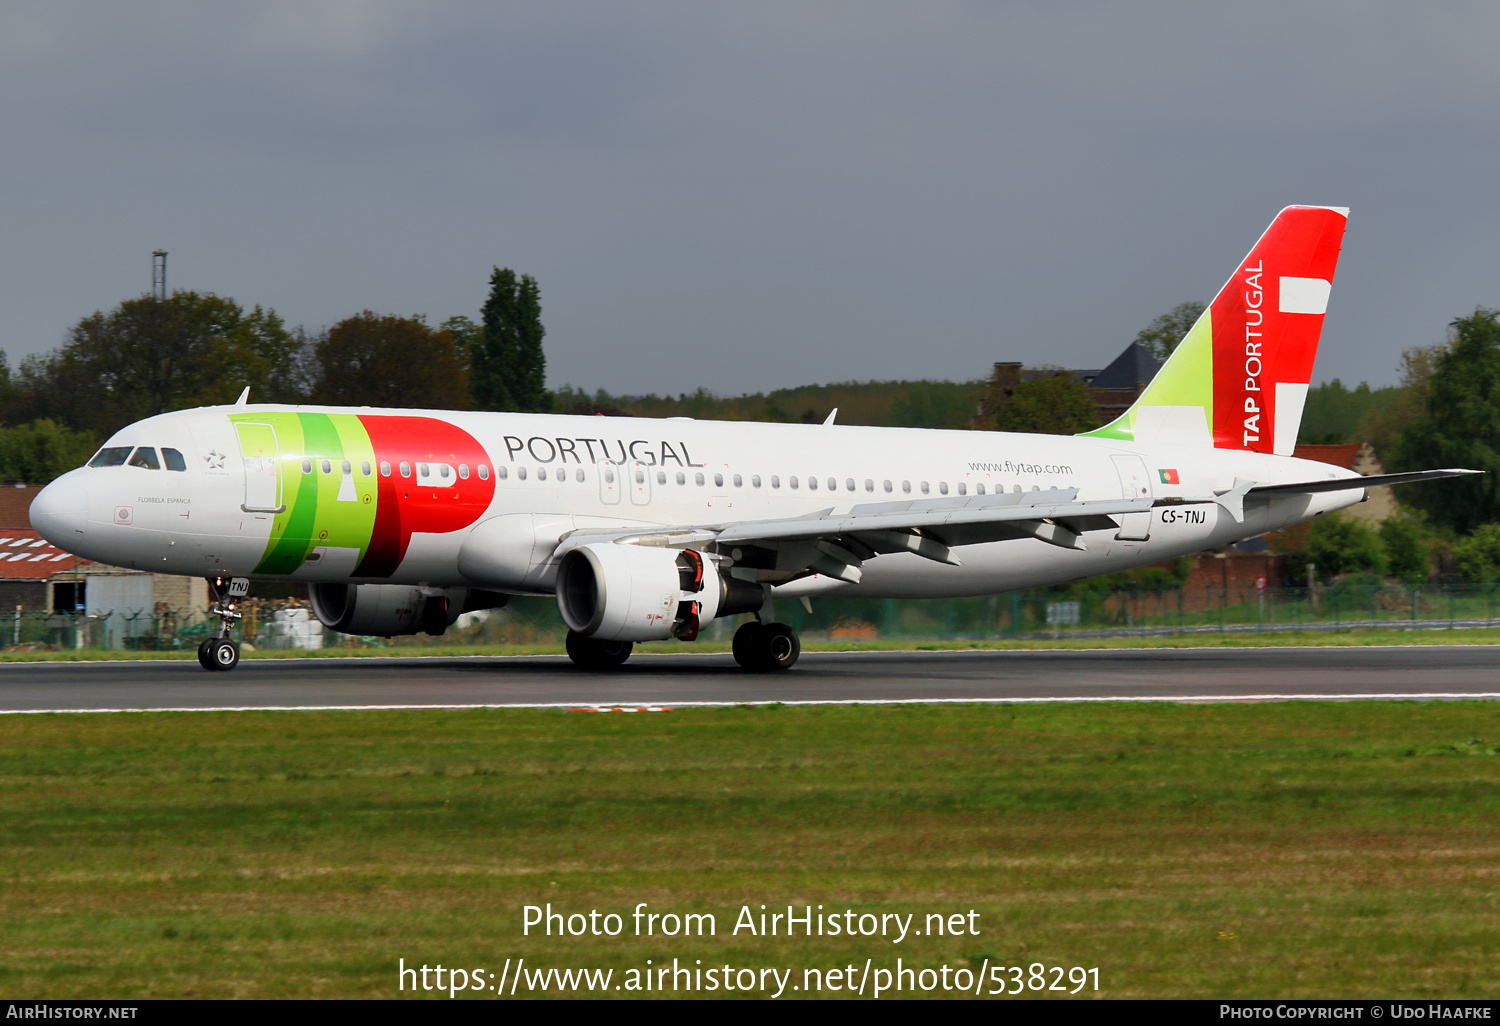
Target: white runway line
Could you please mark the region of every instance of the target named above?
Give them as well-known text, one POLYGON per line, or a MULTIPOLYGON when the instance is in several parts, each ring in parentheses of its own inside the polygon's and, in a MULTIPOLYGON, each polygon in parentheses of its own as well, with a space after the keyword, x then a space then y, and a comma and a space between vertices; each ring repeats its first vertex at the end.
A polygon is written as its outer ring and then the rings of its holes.
MULTIPOLYGON (((1418 700, 1500 699, 1500 692, 1420 693, 1282 694, 1210 695, 927 698, 886 699, 698 701, 672 701, 669 708, 731 708, 739 706, 822 706, 960 704, 1047 704, 1178 702, 1206 703, 1286 701, 1418 700)), ((76 714, 180 712, 404 711, 409 710, 560 709, 646 707, 649 703, 635 701, 619 701, 599 703, 560 702, 552 703, 392 704, 347 705, 101 708, 81 709, 0 709, 0 715, 76 714)))

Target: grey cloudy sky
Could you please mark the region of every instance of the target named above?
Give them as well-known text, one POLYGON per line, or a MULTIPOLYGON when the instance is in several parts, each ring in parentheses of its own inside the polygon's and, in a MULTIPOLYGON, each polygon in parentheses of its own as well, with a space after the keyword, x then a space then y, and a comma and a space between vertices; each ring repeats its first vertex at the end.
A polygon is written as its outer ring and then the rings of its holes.
POLYGON ((1500 5, 1448 3, 775 3, 407 3, 336 0, 202 4, 9 0, 0 10, 0 343, 13 357, 54 347, 77 318, 148 289, 152 249, 170 250, 170 283, 263 304, 314 330, 356 311, 477 315, 492 264, 536 274, 542 287, 550 380, 619 392, 740 391, 849 378, 982 377, 995 359, 1101 367, 1154 316, 1186 298, 1208 300, 1279 207, 1294 202, 1353 207, 1316 376, 1391 383, 1401 349, 1439 340, 1449 319, 1500 301, 1500 5))

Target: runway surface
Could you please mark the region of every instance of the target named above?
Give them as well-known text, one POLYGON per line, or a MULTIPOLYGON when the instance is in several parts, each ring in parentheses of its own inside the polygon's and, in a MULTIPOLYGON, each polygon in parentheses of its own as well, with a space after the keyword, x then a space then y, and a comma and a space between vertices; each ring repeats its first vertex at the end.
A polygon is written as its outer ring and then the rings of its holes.
POLYGON ((0 712, 148 709, 250 709, 511 706, 677 707, 702 704, 955 701, 1272 700, 1327 698, 1500 698, 1500 647, 1413 647, 1136 650, 808 653, 789 674, 770 676, 744 673, 728 655, 639 655, 613 674, 579 672, 563 657, 373 658, 247 660, 230 673, 208 673, 193 662, 0 663, 0 712))

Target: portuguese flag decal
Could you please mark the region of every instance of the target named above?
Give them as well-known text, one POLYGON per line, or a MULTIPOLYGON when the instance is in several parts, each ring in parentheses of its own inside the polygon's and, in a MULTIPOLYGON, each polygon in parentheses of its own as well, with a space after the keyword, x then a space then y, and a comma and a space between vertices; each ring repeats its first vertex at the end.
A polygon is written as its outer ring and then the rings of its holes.
POLYGON ((1159 469, 1158 472, 1160 478, 1160 482, 1164 484, 1180 484, 1179 475, 1177 469, 1159 469))

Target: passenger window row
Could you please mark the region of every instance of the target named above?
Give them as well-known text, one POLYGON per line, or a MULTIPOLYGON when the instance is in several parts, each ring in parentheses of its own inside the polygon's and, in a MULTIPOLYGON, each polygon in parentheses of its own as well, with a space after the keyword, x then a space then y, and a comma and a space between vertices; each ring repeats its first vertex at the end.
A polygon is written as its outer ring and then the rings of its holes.
MULTIPOLYGON (((792 474, 785 482, 790 489, 816 491, 822 488, 834 493, 840 490, 840 481, 832 476, 820 480, 817 476, 800 477, 792 474)), ((655 484, 664 486, 671 482, 683 487, 689 483, 689 473, 681 470, 670 473, 659 469, 655 473, 655 484)), ((936 494, 946 496, 952 493, 961 496, 969 494, 969 483, 960 481, 950 487, 949 482, 936 482, 936 494)), ((691 473, 691 483, 702 488, 708 484, 708 476, 700 471, 691 473)), ((915 484, 916 491, 923 495, 932 495, 935 487, 925 480, 915 484)), ((891 480, 882 480, 878 488, 884 493, 894 494, 899 484, 891 480)), ((532 469, 531 474, 538 481, 548 481, 548 470, 545 466, 532 469)), ((910 480, 899 481, 900 492, 904 495, 913 494, 914 486, 910 480)), ((725 487, 726 474, 715 472, 712 476, 713 486, 720 488, 725 487)), ((745 478, 740 474, 733 474, 728 476, 734 488, 744 488, 745 478)), ((845 478, 842 489, 849 492, 859 491, 855 478, 845 478)), ((868 478, 862 482, 865 493, 876 493, 877 481, 868 478)), ((606 483, 614 484, 616 474, 610 466, 602 467, 606 483)), ((769 479, 770 488, 777 491, 783 486, 780 475, 771 475, 769 479)), ((557 468, 552 471, 554 480, 567 481, 567 468, 557 468)), ((516 467, 516 480, 528 480, 528 467, 516 467)), ((637 484, 646 484, 646 470, 637 469, 634 476, 637 484)), ((761 475, 749 475, 750 487, 762 488, 761 475)), ((974 483, 974 495, 985 495, 988 487, 983 483, 974 483)), ((507 467, 497 467, 496 474, 501 481, 508 478, 507 467)), ((584 469, 575 470, 576 481, 582 482, 586 479, 584 469)), ((1003 485, 993 485, 995 494, 1005 491, 1003 485)), ((1019 484, 1013 490, 1020 493, 1023 489, 1019 484)))
POLYGON ((154 447, 142 447, 134 448, 132 456, 132 446, 102 448, 88 463, 87 467, 110 467, 126 465, 143 469, 156 470, 162 469, 164 463, 168 471, 183 472, 187 470, 185 459, 180 451, 174 448, 162 447, 160 460, 154 447))

